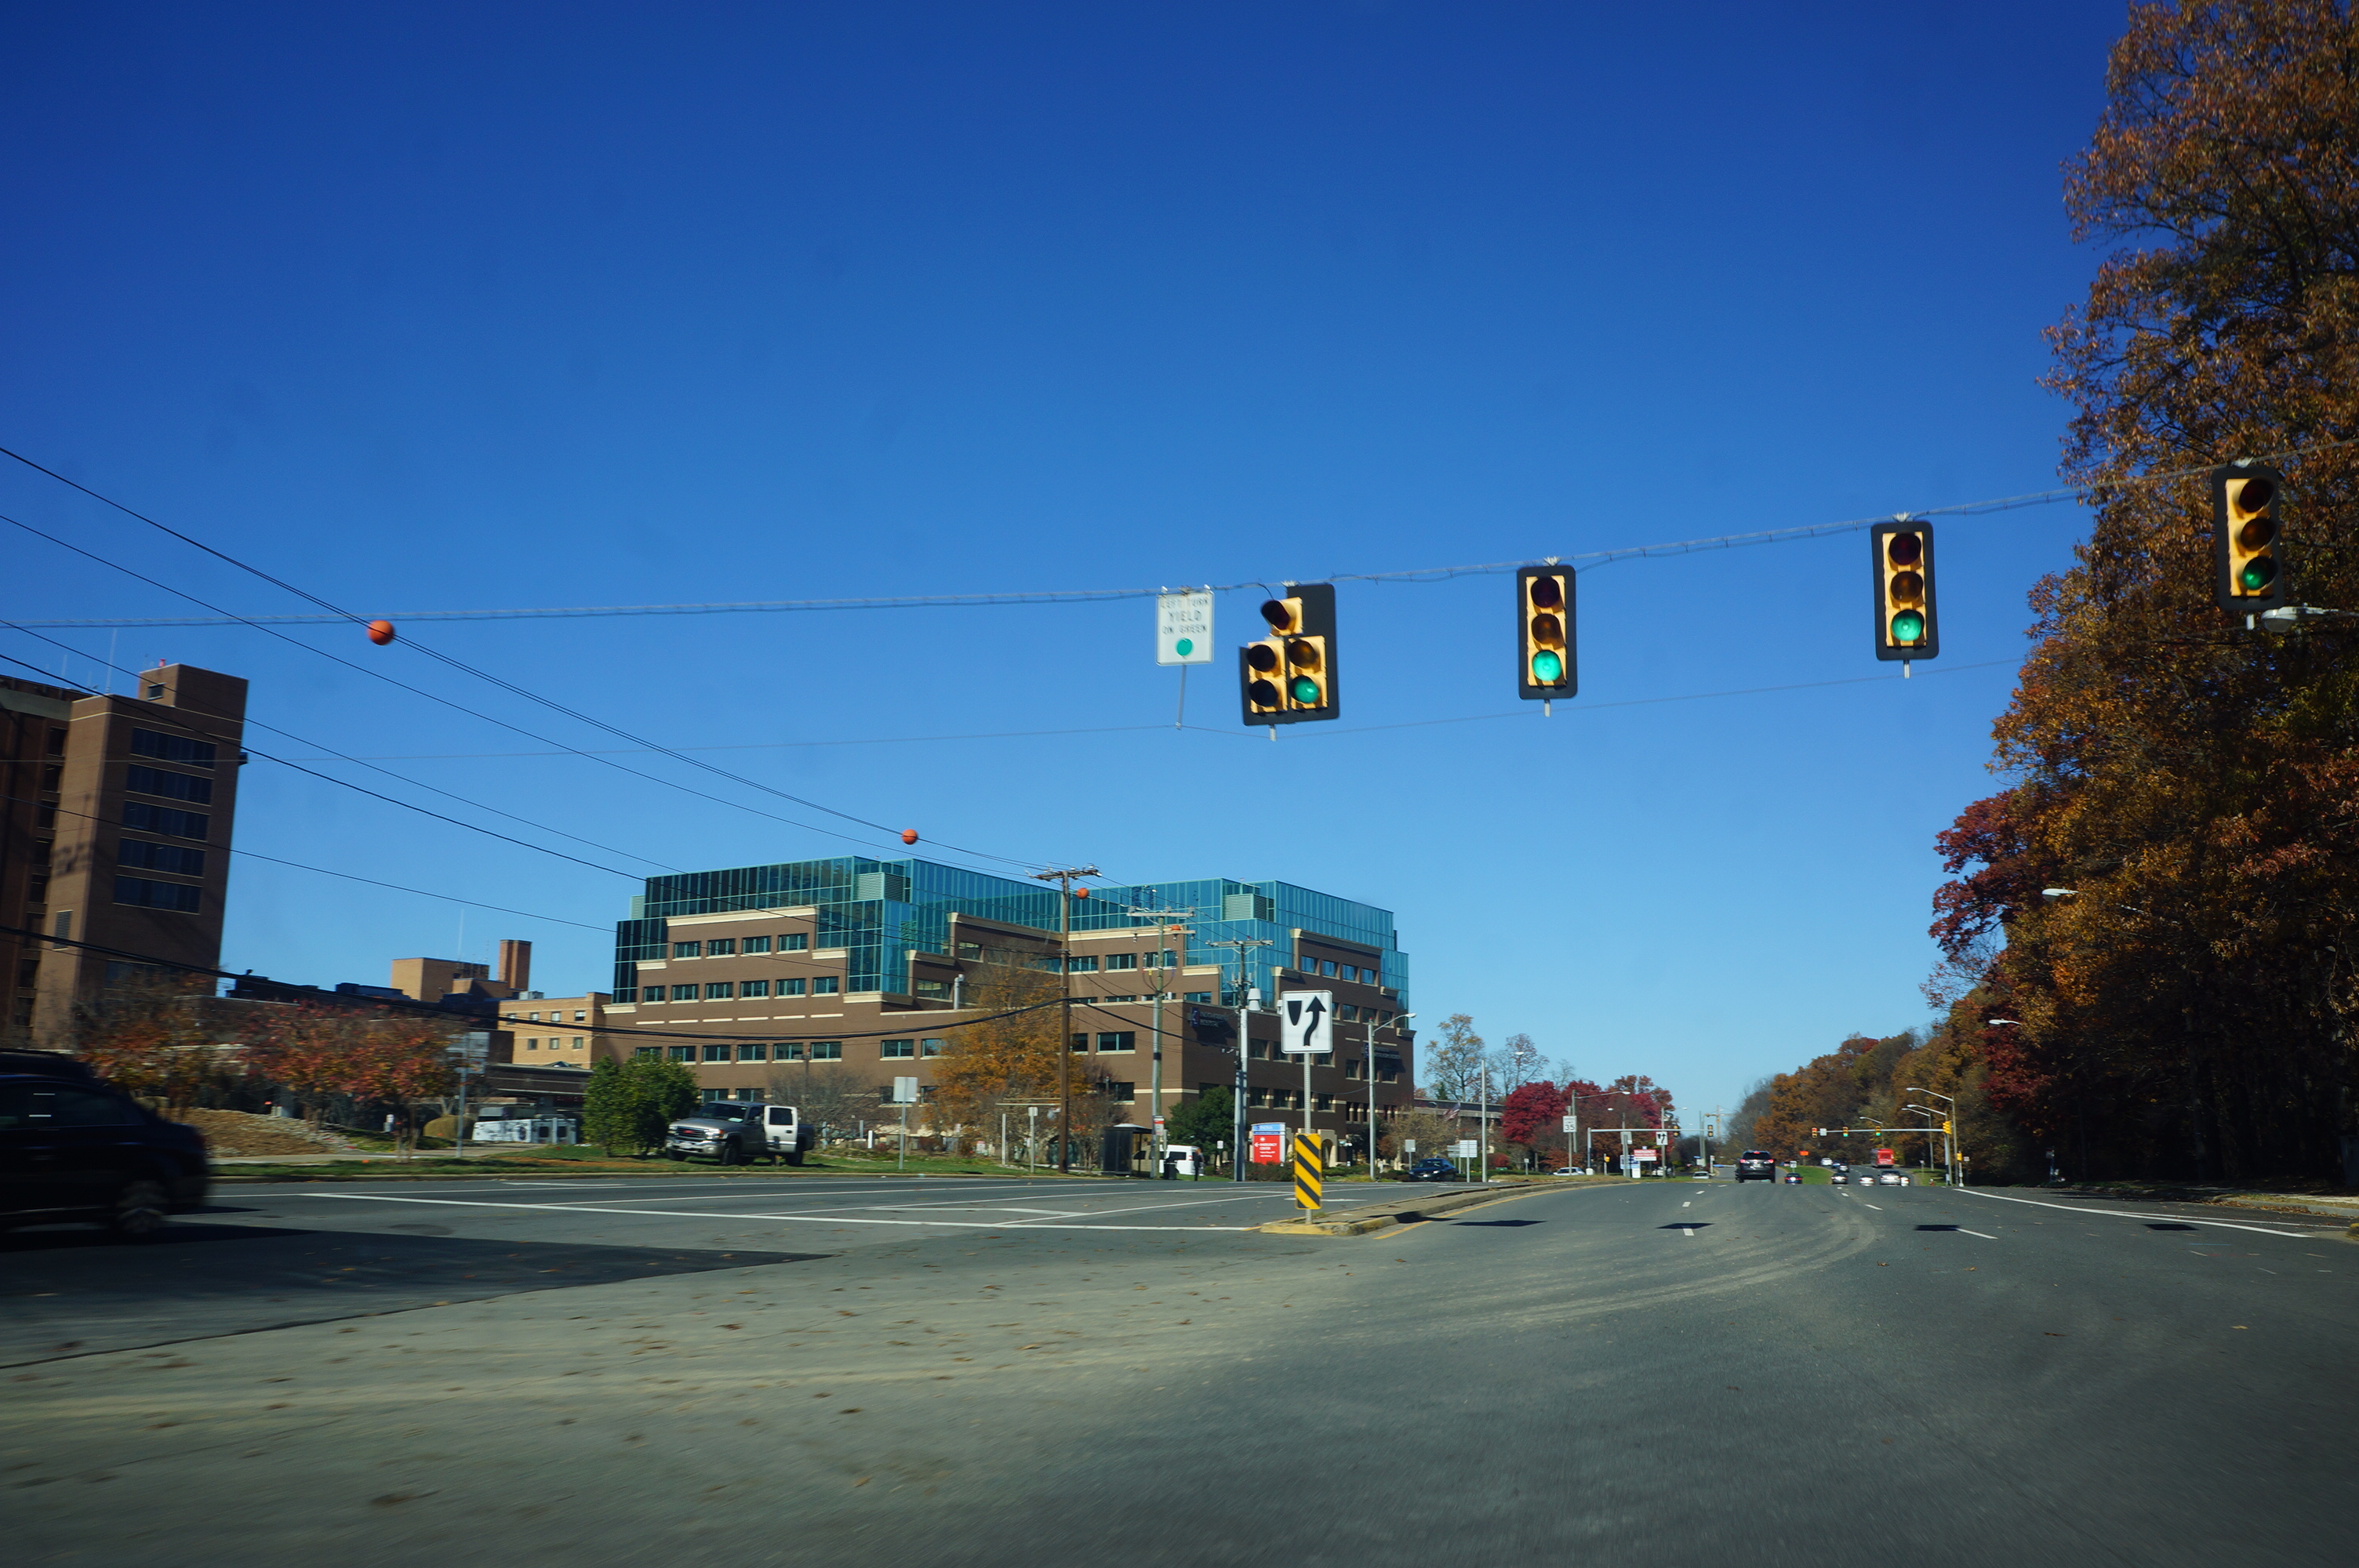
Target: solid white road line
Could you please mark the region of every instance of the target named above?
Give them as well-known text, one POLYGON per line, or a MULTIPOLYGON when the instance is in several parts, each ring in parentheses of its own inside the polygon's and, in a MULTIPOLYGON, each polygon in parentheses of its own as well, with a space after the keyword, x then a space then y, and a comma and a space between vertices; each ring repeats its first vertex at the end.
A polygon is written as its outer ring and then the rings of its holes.
POLYGON ((1996 1240, 1996 1237, 1969 1229, 1959 1226, 1957 1229, 1962 1233, 1979 1237, 1983 1238, 1996 1240))
POLYGON ((571 1214, 597 1213, 640 1217, 688 1217, 729 1220, 767 1220, 819 1224, 961 1228, 1003 1231, 1016 1228, 1133 1230, 1176 1232, 1245 1232, 1255 1227, 1175 1226, 1097 1226, 1031 1222, 929 1220, 858 1218, 840 1214, 777 1214, 661 1210, 422 1198, 381 1195, 334 1193, 311 1193, 299 1195, 323 1199, 402 1203, 439 1206, 467 1206, 571 1214))
POLYGON ((1970 1188, 1951 1189, 1963 1195, 1998 1201, 2008 1201, 2051 1208, 2085 1216, 2098 1215, 2147 1221, 2159 1221, 2229 1228, 2297 1238, 2306 1238, 2316 1232, 2293 1232, 2256 1226, 2194 1218, 2186 1216, 2145 1214, 2026 1199, 1976 1191, 1970 1188))

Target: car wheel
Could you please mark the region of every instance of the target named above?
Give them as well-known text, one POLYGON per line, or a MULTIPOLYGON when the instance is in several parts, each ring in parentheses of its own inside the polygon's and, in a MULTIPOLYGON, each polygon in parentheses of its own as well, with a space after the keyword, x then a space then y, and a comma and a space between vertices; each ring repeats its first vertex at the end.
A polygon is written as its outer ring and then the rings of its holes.
POLYGON ((799 1152, 794 1152, 784 1156, 786 1163, 790 1166, 800 1167, 804 1162, 804 1154, 799 1152))
POLYGON ((743 1162, 745 1157, 741 1148, 734 1141, 724 1142, 719 1153, 718 1163, 725 1168, 743 1162))
POLYGON ((671 1150, 666 1150, 663 1154, 667 1159, 675 1162, 685 1162, 686 1156, 682 1152, 671 1150))
POLYGON ((136 1240, 154 1234, 168 1223, 169 1199, 162 1184, 150 1179, 136 1178, 125 1184, 115 1195, 109 1213, 108 1227, 119 1237, 136 1240))

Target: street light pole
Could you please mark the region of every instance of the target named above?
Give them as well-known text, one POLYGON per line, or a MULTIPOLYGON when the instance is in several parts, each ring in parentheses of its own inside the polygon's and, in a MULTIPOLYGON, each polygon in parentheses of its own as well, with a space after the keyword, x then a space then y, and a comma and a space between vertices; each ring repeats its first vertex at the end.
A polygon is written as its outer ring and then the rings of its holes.
MULTIPOLYGON (((1076 879, 1101 875, 1094 866, 1077 868, 1051 868, 1034 874, 1034 879, 1060 883, 1060 1024, 1058 1040, 1060 1114, 1059 1119, 1059 1173, 1071 1174, 1071 909, 1073 897, 1072 883, 1076 879)), ((1088 890, 1083 888, 1080 896, 1088 897, 1088 890)))
POLYGON ((1250 986, 1247 967, 1248 955, 1255 949, 1275 945, 1269 938, 1237 938, 1213 941, 1206 946, 1234 950, 1238 962, 1237 1022, 1234 1076, 1233 1085, 1233 1139, 1231 1152, 1234 1183, 1243 1184, 1246 1179, 1245 1166, 1247 1151, 1245 1117, 1247 1083, 1247 1058, 1251 1002, 1257 999, 1257 990, 1250 986))
POLYGON ((1944 1118, 1945 1178, 1949 1184, 1959 1184, 1956 1179, 1956 1166, 1955 1101, 1954 1098, 1918 1087, 1905 1087, 1905 1092, 1928 1094, 1933 1098, 1943 1100, 1950 1108, 1944 1118))
MULTIPOLYGON (((1365 1023, 1365 1059, 1363 1066, 1367 1078, 1368 1119, 1367 1134, 1371 1183, 1376 1181, 1377 1106, 1375 1089, 1376 1079, 1375 1035, 1376 1025, 1372 1016, 1365 1023)), ((1385 1027, 1397 1029, 1405 1022, 1417 1016, 1413 1012, 1396 1014, 1385 1027)))

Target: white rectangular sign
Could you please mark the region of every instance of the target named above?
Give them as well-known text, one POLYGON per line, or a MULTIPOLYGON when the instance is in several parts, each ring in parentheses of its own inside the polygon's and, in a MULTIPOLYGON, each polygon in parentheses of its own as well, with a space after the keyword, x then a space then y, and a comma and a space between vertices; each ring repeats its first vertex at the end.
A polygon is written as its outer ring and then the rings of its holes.
POLYGON ((1577 1124, 1577 1119, 1574 1115, 1567 1114, 1562 1119, 1562 1130, 1566 1134, 1571 1134, 1578 1130, 1577 1124))
POLYGON ((1325 1054, 1332 1050, 1333 992, 1327 990, 1285 992, 1280 998, 1282 1049, 1287 1054, 1325 1054))
POLYGON ((1477 1140, 1461 1139, 1455 1143, 1455 1154, 1460 1157, 1474 1158, 1479 1156, 1479 1143, 1477 1140))
POLYGON ((1213 614, 1212 595, 1208 590, 1159 594, 1157 600, 1157 663, 1163 665, 1209 664, 1212 656, 1213 614))
POLYGON ((894 1103, 913 1104, 919 1100, 919 1079, 914 1076, 896 1076, 894 1080, 894 1103))

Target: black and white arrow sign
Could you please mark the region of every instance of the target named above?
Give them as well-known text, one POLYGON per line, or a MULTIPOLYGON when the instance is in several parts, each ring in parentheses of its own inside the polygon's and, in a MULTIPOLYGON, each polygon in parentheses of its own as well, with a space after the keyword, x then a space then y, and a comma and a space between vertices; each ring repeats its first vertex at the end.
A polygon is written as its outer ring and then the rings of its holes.
POLYGON ((1281 1044, 1284 1052, 1289 1054, 1325 1054, 1332 1050, 1333 993, 1330 990, 1288 992, 1280 999, 1284 1021, 1281 1044))

